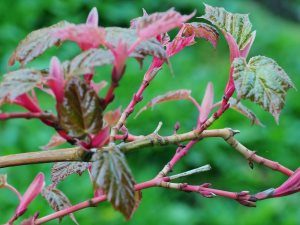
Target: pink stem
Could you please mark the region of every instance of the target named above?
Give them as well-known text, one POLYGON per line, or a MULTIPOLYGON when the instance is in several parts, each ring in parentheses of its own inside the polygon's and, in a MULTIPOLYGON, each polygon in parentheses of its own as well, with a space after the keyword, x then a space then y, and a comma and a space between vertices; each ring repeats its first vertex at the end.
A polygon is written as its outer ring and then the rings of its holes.
POLYGON ((51 114, 40 112, 21 112, 19 113, 1 113, 0 116, 0 120, 4 120, 18 118, 30 119, 34 118, 43 119, 56 120, 55 116, 51 114))
POLYGON ((6 185, 5 183, 5 187, 10 190, 16 194, 20 202, 22 198, 22 197, 18 190, 11 185, 7 183, 6 185))

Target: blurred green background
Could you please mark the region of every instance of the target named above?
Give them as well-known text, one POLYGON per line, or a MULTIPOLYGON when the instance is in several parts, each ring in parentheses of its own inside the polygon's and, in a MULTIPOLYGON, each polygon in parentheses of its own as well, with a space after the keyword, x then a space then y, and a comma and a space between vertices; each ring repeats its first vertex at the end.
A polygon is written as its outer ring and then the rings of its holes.
MULTIPOLYGON (((114 211, 108 203, 104 203, 95 208, 86 209, 74 214, 81 224, 120 224, 175 225, 188 224, 195 225, 206 224, 215 225, 220 224, 224 225, 239 224, 247 225, 262 224, 266 225, 274 223, 288 225, 300 224, 299 194, 279 199, 275 199, 259 202, 257 208, 246 208, 233 201, 219 197, 212 199, 206 199, 195 193, 186 193, 156 188, 143 191, 143 201, 131 220, 126 222, 120 213, 114 211)), ((8 58, 17 44, 30 31, 53 24, 63 19, 77 23, 83 23, 89 11, 95 5, 99 10, 101 26, 119 26, 128 27, 130 19, 141 15, 143 7, 150 13, 174 7, 182 13, 189 13, 197 8, 197 16, 202 15, 204 7, 201 0, 184 0, 163 1, 143 0, 139 1, 117 0, 104 1, 96 0, 16 0, 12 1, 0 0, 0 71, 2 75, 10 69, 7 65, 8 58)), ((250 13, 250 18, 258 34, 249 56, 263 55, 273 58, 283 67, 293 80, 298 90, 300 85, 300 64, 299 60, 300 44, 300 1, 284 0, 233 0, 229 1, 205 0, 208 4, 225 7, 229 12, 250 13)), ((254 110, 266 127, 251 126, 249 121, 241 115, 230 110, 213 126, 217 128, 230 127, 241 131, 237 138, 249 148, 255 150, 260 154, 295 169, 300 165, 300 131, 300 109, 299 92, 292 90, 287 95, 287 104, 282 113, 278 127, 271 116, 253 103, 245 102, 247 106, 254 110)), ((220 139, 208 139, 201 142, 175 167, 174 174, 209 163, 213 169, 208 172, 183 179, 181 181, 197 184, 211 182, 213 187, 233 191, 247 190, 255 192, 277 186, 286 179, 283 175, 257 165, 251 171, 246 160, 220 139)), ((220 99, 228 74, 229 65, 228 58, 229 54, 226 43, 222 37, 216 50, 205 40, 199 40, 197 44, 186 49, 170 60, 176 77, 171 76, 170 69, 166 66, 144 94, 145 102, 158 95, 170 90, 181 88, 191 89, 194 97, 200 101, 208 81, 213 81, 216 99, 220 99)), ((175 123, 179 121, 181 125, 181 133, 194 128, 197 115, 196 110, 189 102, 170 102, 156 107, 143 113, 136 119, 129 119, 127 125, 131 132, 137 134, 148 134, 154 130, 160 120, 164 124, 159 134, 164 135, 171 134, 175 123)), ((37 121, 10 120, 6 122, 0 122, 0 155, 32 151, 47 143, 54 131, 37 121)), ((152 149, 146 149, 128 154, 128 160, 137 181, 141 182, 151 178, 157 173, 174 153, 175 147, 159 147, 152 149)), ((124 108, 137 88, 149 63, 148 59, 141 70, 135 60, 129 60, 126 73, 116 94, 115 102, 110 109, 115 109, 121 104, 124 108)), ((0 169, 0 173, 7 173, 9 182, 19 188, 22 193, 37 173, 42 170, 46 175, 49 183, 51 164, 0 169)), ((81 178, 74 174, 58 186, 65 192, 73 204, 80 202, 91 196, 92 188, 88 177, 85 173, 81 178)), ((48 66, 51 55, 57 55, 62 61, 78 54, 79 50, 75 44, 67 43, 61 49, 53 48, 28 66, 43 68, 48 66)), ((6 190, 0 190, 0 224, 6 222, 16 207, 17 199, 12 193, 6 190)), ((44 199, 38 197, 30 207, 25 217, 33 214, 36 210, 45 215, 53 212, 44 199)), ((40 92, 41 103, 45 109, 53 109, 53 102, 40 92)), ((109 79, 110 67, 99 69, 97 79, 109 79)), ((64 218, 61 224, 73 224, 69 218, 64 218)), ((12 110, 20 108, 5 106, 1 110, 12 110)), ((47 224, 57 224, 56 220, 47 224)), ((143 103, 136 108, 143 107, 143 103)))

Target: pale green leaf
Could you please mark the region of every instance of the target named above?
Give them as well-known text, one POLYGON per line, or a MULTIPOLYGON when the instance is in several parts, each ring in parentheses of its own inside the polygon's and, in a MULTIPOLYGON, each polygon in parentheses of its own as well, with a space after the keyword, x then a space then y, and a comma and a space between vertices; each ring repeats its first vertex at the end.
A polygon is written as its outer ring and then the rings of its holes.
POLYGON ((256 56, 251 58, 247 64, 244 58, 236 58, 233 62, 232 67, 233 65, 234 71, 233 76, 238 98, 248 99, 258 104, 273 115, 277 123, 278 123, 280 113, 285 103, 286 91, 294 86, 291 80, 282 68, 273 60, 269 58, 262 56, 256 56))
POLYGON ((244 14, 232 13, 227 11, 223 8, 219 7, 213 7, 209 5, 205 4, 205 13, 206 14, 199 18, 203 18, 207 20, 224 32, 226 33, 230 33, 234 38, 240 50, 244 48, 251 40, 251 37, 256 33, 251 31, 252 29, 252 25, 249 19, 249 18, 248 14, 244 14))

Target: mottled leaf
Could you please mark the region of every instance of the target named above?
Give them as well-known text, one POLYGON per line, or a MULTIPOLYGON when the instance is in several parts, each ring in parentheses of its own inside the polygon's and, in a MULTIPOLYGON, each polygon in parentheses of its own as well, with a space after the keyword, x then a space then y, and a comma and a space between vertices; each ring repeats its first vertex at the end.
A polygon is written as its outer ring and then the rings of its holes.
POLYGON ((203 18, 207 20, 224 32, 227 33, 231 34, 235 40, 240 50, 241 50, 246 47, 246 45, 251 41, 251 37, 256 33, 251 31, 252 29, 252 25, 249 19, 249 18, 248 14, 244 14, 232 13, 227 11, 223 8, 217 7, 213 7, 209 5, 205 4, 205 15, 199 18, 203 18))
POLYGON ((62 21, 58 23, 49 27, 44 28, 34 31, 27 35, 25 39, 22 40, 14 52, 9 61, 9 64, 12 65, 16 62, 14 61, 19 61, 20 63, 25 64, 29 62, 46 51, 49 48, 55 45, 56 45, 60 44, 60 40, 58 37, 54 37, 52 34, 53 31, 58 28, 63 28, 72 24, 66 21, 62 21))
POLYGON ((90 164, 91 163, 85 162, 56 162, 58 163, 54 163, 52 168, 51 171, 51 180, 54 186, 55 186, 61 181, 68 177, 70 175, 75 173, 79 175, 82 175, 84 171, 86 171, 88 168, 90 164))
POLYGON ((219 36, 219 34, 217 30, 213 27, 205 23, 194 22, 192 23, 185 23, 183 26, 183 30, 182 35, 187 37, 190 36, 195 35, 195 37, 199 38, 203 38, 210 42, 214 47, 216 47, 219 36))
MULTIPOLYGON (((115 48, 117 47, 120 41, 121 40, 126 43, 129 48, 137 39, 137 35, 135 30, 131 29, 115 27, 107 27, 109 28, 105 28, 106 34, 106 42, 110 44, 115 48)), ((135 53, 143 56, 150 55, 154 56, 161 59, 166 59, 167 57, 166 53, 163 47, 155 38, 151 38, 151 39, 141 42, 135 49, 135 53)))
POLYGON ((267 111, 271 113, 274 117, 277 123, 278 123, 280 113, 285 103, 285 97, 288 90, 294 86, 291 80, 282 68, 273 60, 269 58, 262 56, 256 56, 251 58, 247 64, 244 58, 238 58, 234 60, 232 65, 234 69, 233 76, 238 98, 249 99, 263 107, 267 111))
POLYGON ((45 146, 39 147, 43 150, 48 150, 63 144, 66 143, 66 139, 65 139, 58 134, 54 134, 49 141, 45 146))
POLYGON ((25 69, 22 69, 15 71, 5 74, 3 79, 1 83, 0 84, 0 100, 4 98, 7 98, 11 100, 31 90, 35 87, 42 84, 43 82, 44 72, 40 71, 41 70, 25 69))
POLYGON ((69 136, 76 138, 83 138, 89 134, 97 134, 101 130, 102 126, 102 109, 100 100, 94 90, 83 80, 81 80, 77 77, 74 77, 67 82, 64 93, 64 98, 63 103, 58 106, 58 111, 59 123, 62 128, 67 132, 69 136))
POLYGON ((159 12, 144 16, 139 19, 136 24, 136 28, 138 36, 144 39, 152 38, 155 37, 160 34, 165 33, 175 28, 180 26, 185 22, 194 16, 195 12, 189 15, 182 15, 178 12, 177 12, 172 8, 165 12, 159 12))
POLYGON ((136 117, 142 113, 144 111, 151 107, 154 107, 156 104, 170 101, 179 100, 189 100, 190 98, 191 90, 181 89, 173 91, 166 92, 168 93, 161 95, 160 95, 154 98, 149 102, 148 101, 147 105, 140 109, 138 113, 137 113, 135 117, 136 117))
POLYGON ((7 182, 7 175, 5 174, 0 174, 0 188, 3 188, 7 182))
POLYGON ((91 172, 96 188, 100 188, 104 191, 107 196, 107 200, 110 201, 114 208, 119 211, 128 219, 130 218, 135 208, 136 204, 135 192, 134 187, 135 182, 131 173, 130 169, 127 164, 124 154, 116 147, 112 150, 108 151, 100 151, 92 157, 94 161, 93 163, 91 172))
POLYGON ((65 73, 69 76, 80 75, 94 72, 94 67, 101 66, 109 64, 113 64, 114 59, 113 55, 110 50, 98 49, 89 49, 91 50, 84 51, 73 59, 64 63, 63 66, 65 73))
POLYGON ((230 104, 230 108, 231 108, 245 116, 250 120, 252 124, 260 125, 260 126, 264 127, 264 126, 259 119, 255 114, 254 112, 253 112, 248 108, 240 102, 238 101, 234 98, 230 98, 229 102, 230 104))
MULTIPOLYGON (((69 207, 72 206, 69 200, 63 192, 56 188, 52 188, 48 187, 46 188, 44 188, 42 192, 42 196, 44 197, 51 207, 53 209, 56 211, 59 211, 69 207)), ((70 218, 72 219, 75 224, 78 224, 72 212, 70 215, 69 213, 70 218)), ((59 218, 59 220, 60 222, 62 218, 59 218)))

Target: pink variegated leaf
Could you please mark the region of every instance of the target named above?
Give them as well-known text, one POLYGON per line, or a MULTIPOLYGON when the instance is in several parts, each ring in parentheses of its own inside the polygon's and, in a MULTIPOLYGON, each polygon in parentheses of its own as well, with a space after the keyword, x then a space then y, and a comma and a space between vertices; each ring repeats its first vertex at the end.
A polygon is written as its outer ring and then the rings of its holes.
POLYGON ((56 37, 52 35, 52 32, 58 28, 63 28, 67 27, 71 25, 72 24, 66 21, 62 21, 58 23, 49 27, 43 28, 32 32, 25 37, 20 43, 9 60, 9 65, 12 65, 17 61, 24 65, 31 61, 38 56, 45 52, 46 50, 55 45, 59 45, 61 42, 60 38, 56 37))
POLYGON ((251 38, 248 41, 245 46, 245 47, 240 50, 240 56, 246 58, 247 58, 248 55, 254 41, 256 36, 256 32, 255 30, 252 34, 251 38))
POLYGON ((97 148, 101 147, 109 140, 110 128, 111 127, 107 126, 106 127, 99 131, 99 133, 95 135, 92 139, 91 145, 93 148, 97 148))
POLYGON ((207 119, 213 107, 214 95, 213 84, 210 82, 209 82, 206 88, 205 94, 202 101, 201 105, 199 121, 201 124, 205 122, 207 119))
POLYGON ((214 47, 216 47, 219 36, 219 34, 217 30, 213 27, 205 23, 193 22, 191 23, 185 23, 182 28, 183 29, 182 34, 183 36, 188 37, 193 35, 198 38, 203 38, 210 42, 214 47))
POLYGON ((45 184, 45 178, 43 173, 39 173, 32 182, 22 197, 19 205, 16 210, 15 215, 18 217, 22 215, 26 211, 28 206, 37 196, 42 190, 45 184))
POLYGON ((64 94, 64 88, 65 82, 64 77, 64 73, 61 65, 60 62, 57 57, 52 57, 50 64, 49 74, 49 78, 48 79, 47 84, 51 89, 54 94, 56 99, 58 103, 62 103, 64 94))
POLYGON ((89 14, 87 18, 86 23, 87 24, 94 25, 92 26, 98 27, 99 19, 98 12, 96 7, 93 7, 89 14))
POLYGON ((107 86, 107 81, 104 80, 98 83, 93 82, 95 81, 91 81, 91 84, 90 84, 92 88, 93 88, 96 93, 98 93, 104 88, 107 86))
POLYGON ((176 37, 170 42, 166 45, 166 50, 168 57, 170 57, 176 54, 182 50, 182 49, 186 47, 194 44, 194 35, 192 35, 188 37, 179 37, 181 36, 176 37))
POLYGON ((238 46, 234 38, 230 33, 226 33, 225 36, 225 40, 226 38, 229 47, 230 53, 230 62, 231 62, 236 58, 240 57, 240 51, 238 46))
POLYGON ((139 20, 136 26, 138 36, 143 40, 144 40, 155 37, 160 34, 165 33, 175 28, 180 26, 185 22, 194 16, 195 12, 189 15, 182 15, 178 12, 176 12, 173 8, 165 12, 155 13, 154 13, 144 17, 139 20))
POLYGON ((190 100, 191 94, 191 90, 182 89, 178 89, 180 90, 170 91, 162 95, 160 95, 154 98, 149 102, 148 101, 147 105, 140 109, 136 115, 135 118, 141 114, 141 113, 149 108, 152 108, 157 104, 165 102, 181 100, 190 100))
POLYGON ((143 16, 135 18, 130 21, 130 28, 132 29, 136 29, 137 27, 137 23, 138 25, 139 20, 143 19, 143 18, 148 16, 148 14, 144 8, 142 9, 143 11, 143 16))
POLYGON ((61 29, 57 29, 53 32, 52 36, 58 38, 62 41, 69 40, 76 42, 82 50, 87 50, 93 48, 97 48, 101 45, 105 43, 105 32, 104 28, 96 27, 94 25, 88 24, 81 24, 79 25, 70 25, 61 29))
POLYGON ((119 108, 113 111, 109 111, 105 113, 103 119, 104 117, 104 120, 108 126, 112 127, 116 125, 120 118, 121 114, 121 109, 119 106, 119 108))
POLYGON ((49 141, 45 146, 39 147, 43 150, 49 150, 56 147, 61 145, 67 142, 66 141, 64 138, 57 134, 54 134, 49 141))

